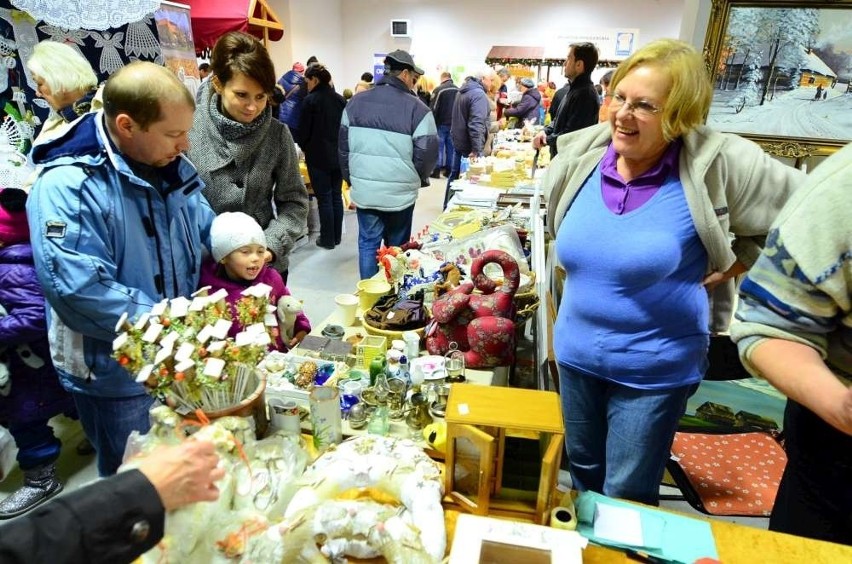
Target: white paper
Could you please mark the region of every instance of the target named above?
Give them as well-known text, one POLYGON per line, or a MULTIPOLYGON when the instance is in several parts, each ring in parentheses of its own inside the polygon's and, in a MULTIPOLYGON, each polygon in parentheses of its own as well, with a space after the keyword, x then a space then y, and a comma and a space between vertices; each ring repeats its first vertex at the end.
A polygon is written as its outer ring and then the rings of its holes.
POLYGON ((156 323, 152 323, 148 328, 142 337, 142 340, 149 343, 153 343, 156 341, 163 329, 163 325, 156 323))
POLYGON ((116 337, 113 341, 113 351, 117 351, 124 347, 129 341, 129 335, 125 332, 116 337))
POLYGON ((187 314, 190 302, 187 298, 181 296, 171 300, 170 307, 170 313, 171 317, 175 318, 179 318, 183 317, 187 314))
POLYGON ((209 299, 210 303, 215 303, 222 300, 225 300, 228 294, 227 290, 223 289, 219 289, 211 295, 210 294, 209 299))
POLYGON ((242 291, 241 294, 247 296, 259 297, 260 298, 264 297, 268 297, 273 287, 263 283, 257 283, 242 291))
POLYGON ((142 383, 146 382, 148 378, 151 374, 153 372, 154 366, 153 364, 149 364, 142 367, 139 372, 136 379, 136 383, 142 383))
POLYGON ((252 344, 255 337, 255 335, 246 331, 243 331, 236 334, 235 339, 235 345, 239 347, 243 347, 252 344))
POLYGON ((185 343, 182 343, 175 354, 175 361, 182 362, 191 359, 192 356, 195 350, 195 346, 191 343, 185 343))
POLYGON ((213 328, 209 325, 205 325, 198 333, 195 338, 202 344, 206 343, 211 337, 213 333, 213 328))
POLYGON ((207 376, 220 377, 223 371, 225 366, 225 362, 223 359, 215 358, 207 358, 204 369, 203 374, 207 376))
POLYGON ((208 298, 205 296, 199 296, 194 298, 190 304, 189 309, 190 312, 198 312, 203 310, 206 306, 208 302, 208 298))
POLYGON ((634 509, 597 503, 595 512, 594 525, 594 535, 603 540, 608 540, 620 544, 640 547, 644 545, 640 512, 634 509))
POLYGON ((198 290, 191 294, 191 297, 206 296, 208 295, 208 291, 213 287, 209 285, 207 285, 198 289, 198 290))
POLYGON ((115 332, 118 333, 118 332, 123 330, 126 323, 127 323, 128 317, 127 313, 125 311, 120 317, 116 324, 115 328, 115 332))
POLYGON ((168 299, 165 299, 160 302, 152 306, 151 313, 152 316, 160 316, 165 312, 168 305, 168 299))
POLYGON ((231 320, 223 319, 219 319, 213 327, 211 335, 219 339, 225 339, 227 336, 232 324, 231 320))
POLYGON ((152 314, 145 312, 140 315, 138 319, 134 325, 134 328, 141 331, 145 326, 152 314))
POLYGON ((176 343, 180 336, 177 332, 171 332, 162 337, 160 344, 162 347, 173 348, 175 343, 176 343))

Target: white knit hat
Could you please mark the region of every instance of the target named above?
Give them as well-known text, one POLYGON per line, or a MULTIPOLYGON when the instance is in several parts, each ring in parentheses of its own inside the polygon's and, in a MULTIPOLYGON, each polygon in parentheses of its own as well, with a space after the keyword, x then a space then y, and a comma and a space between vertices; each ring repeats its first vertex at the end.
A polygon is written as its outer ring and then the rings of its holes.
POLYGON ((211 237, 212 253, 214 260, 218 262, 237 249, 250 244, 256 244, 266 246, 265 234, 259 224, 250 216, 242 212, 224 212, 216 217, 212 223, 211 230, 211 237))

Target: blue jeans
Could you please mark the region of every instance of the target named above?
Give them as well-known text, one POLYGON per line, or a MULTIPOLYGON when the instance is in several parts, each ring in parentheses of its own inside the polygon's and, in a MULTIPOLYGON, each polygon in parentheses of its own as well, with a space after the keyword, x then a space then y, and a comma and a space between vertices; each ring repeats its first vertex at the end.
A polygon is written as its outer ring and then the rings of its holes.
POLYGON ((414 205, 401 211, 387 212, 371 209, 356 208, 359 227, 358 243, 359 247, 359 267, 361 279, 370 278, 378 272, 378 266, 376 254, 383 241, 386 246, 399 246, 409 241, 411 233, 414 205))
POLYGON ((13 438, 18 449, 17 461, 22 471, 30 470, 39 466, 53 463, 58 459, 61 449, 61 441, 54 435, 52 427, 48 424, 48 419, 44 419, 20 424, 10 424, 8 429, 13 438))
POLYGON ((136 396, 115 398, 94 396, 78 393, 72 393, 85 434, 97 451, 99 476, 103 477, 115 474, 122 461, 128 438, 133 430, 145 434, 150 429, 149 410, 154 401, 152 397, 146 394, 136 396))
POLYGON ((329 171, 309 166, 308 171, 311 181, 311 185, 317 200, 320 224, 319 244, 326 247, 332 247, 341 243, 343 218, 344 212, 342 198, 342 174, 340 170, 329 171))
POLYGON ((438 125, 437 131, 439 145, 438 156, 438 163, 435 168, 443 168, 448 176, 451 169, 454 153, 455 153, 451 134, 451 125, 438 125))
POLYGON ((461 158, 466 155, 454 150, 450 169, 450 173, 447 179, 443 208, 446 209, 448 202, 452 195, 451 186, 453 182, 459 178, 460 174, 460 170, 461 158))
POLYGON ((558 368, 560 377, 560 391, 570 471, 574 487, 580 491, 592 490, 605 495, 655 505, 659 504, 659 487, 680 417, 684 414, 688 397, 696 390, 697 384, 662 390, 639 390, 587 375, 560 364, 558 368))

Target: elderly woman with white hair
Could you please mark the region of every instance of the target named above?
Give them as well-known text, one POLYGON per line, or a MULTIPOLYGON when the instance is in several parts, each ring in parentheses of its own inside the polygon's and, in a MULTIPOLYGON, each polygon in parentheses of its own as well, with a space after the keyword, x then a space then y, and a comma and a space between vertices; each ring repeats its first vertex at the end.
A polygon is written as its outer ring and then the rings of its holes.
POLYGON ((51 108, 51 112, 35 141, 36 144, 58 137, 72 121, 100 106, 95 100, 98 79, 90 64, 79 51, 66 44, 53 41, 43 41, 35 46, 32 54, 26 64, 36 84, 36 94, 45 100, 51 108))

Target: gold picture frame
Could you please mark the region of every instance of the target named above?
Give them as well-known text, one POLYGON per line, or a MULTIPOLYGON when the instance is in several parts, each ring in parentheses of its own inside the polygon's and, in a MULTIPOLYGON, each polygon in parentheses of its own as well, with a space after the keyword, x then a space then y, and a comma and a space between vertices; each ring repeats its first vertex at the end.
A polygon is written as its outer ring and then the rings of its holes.
POLYGON ((760 144, 768 153, 800 162, 807 158, 830 155, 852 139, 852 68, 852 0, 817 1, 799 0, 713 0, 704 49, 704 56, 713 81, 713 99, 706 123, 715 129, 739 134, 760 144))

